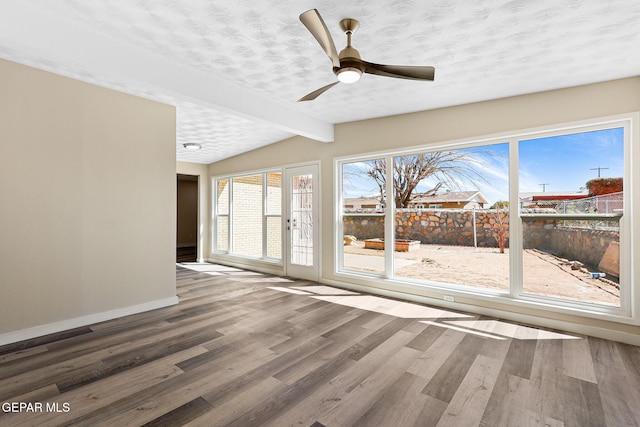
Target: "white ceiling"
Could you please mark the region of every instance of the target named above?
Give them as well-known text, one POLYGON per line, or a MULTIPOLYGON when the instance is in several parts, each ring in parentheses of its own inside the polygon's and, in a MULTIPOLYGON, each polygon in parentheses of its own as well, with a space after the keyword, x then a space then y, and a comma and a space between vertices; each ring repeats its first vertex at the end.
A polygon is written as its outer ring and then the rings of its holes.
POLYGON ((257 1, 253 0, 3 0, 0 4, 0 57, 177 106, 177 160, 210 163, 299 134, 327 142, 333 139, 333 124, 429 109, 640 75, 640 2, 636 0, 353 0, 348 2, 336 0, 257 1), (307 9, 318 8, 332 34, 339 52, 346 43, 337 22, 349 16, 361 22, 352 42, 366 61, 400 65, 435 65, 436 82, 421 82, 366 75, 355 85, 340 84, 311 102, 297 103, 296 99, 335 80, 329 59, 297 17, 307 9), (181 145, 186 142, 200 142, 204 149, 189 153, 181 145))

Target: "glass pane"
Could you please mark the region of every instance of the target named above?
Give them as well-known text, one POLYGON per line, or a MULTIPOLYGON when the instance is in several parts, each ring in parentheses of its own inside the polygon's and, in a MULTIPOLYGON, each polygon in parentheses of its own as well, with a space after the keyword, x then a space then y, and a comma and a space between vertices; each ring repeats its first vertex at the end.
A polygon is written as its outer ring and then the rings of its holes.
POLYGON ((620 306, 619 274, 619 227, 608 222, 589 220, 572 221, 569 225, 564 225, 564 220, 550 219, 536 219, 524 218, 523 223, 524 250, 523 257, 523 291, 530 294, 584 302, 620 306))
POLYGON ((277 172, 278 173, 271 173, 267 174, 267 190, 266 211, 266 215, 281 215, 282 209, 281 211, 282 190, 281 192, 282 182, 282 177, 281 173, 277 172))
POLYGON ((508 201, 508 144, 497 144, 487 146, 425 153, 394 158, 394 200, 395 228, 394 275, 398 277, 507 292, 509 291, 509 224, 508 201))
POLYGON ((313 266, 313 207, 312 202, 313 189, 312 174, 292 176, 291 223, 291 263, 304 266, 313 266))
POLYGON ((233 188, 233 199, 232 232, 233 236, 232 245, 232 253, 255 257, 262 257, 262 213, 263 195, 262 174, 233 178, 232 182, 233 188))
POLYGON ((620 306, 619 259, 619 224, 616 218, 598 218, 599 214, 623 214, 623 162, 624 128, 609 129, 519 141, 519 194, 520 212, 528 217, 523 218, 523 292, 530 294, 588 303, 620 306), (589 215, 588 219, 568 219, 552 218, 557 214, 570 214, 589 215))
POLYGON ((217 205, 217 213, 221 215, 229 215, 229 179, 221 179, 217 181, 217 197, 216 201, 217 205))
POLYGON ((217 225, 216 233, 217 235, 216 250, 225 252, 229 251, 229 220, 228 216, 229 212, 229 198, 230 188, 228 179, 220 179, 216 181, 217 192, 216 193, 216 204, 217 214, 216 227, 217 225))
POLYGON ((229 233, 229 216, 218 216, 216 226, 217 238, 216 249, 219 251, 229 251, 229 239, 228 241, 229 233))
POLYGON ((384 175, 386 171, 385 159, 376 159, 362 162, 346 163, 342 165, 342 199, 344 204, 342 217, 344 236, 343 265, 345 269, 352 270, 370 271, 382 273, 385 267, 384 251, 382 250, 384 242, 385 203, 384 192, 384 175))
POLYGON ((267 217, 267 235, 266 233, 267 252, 266 257, 272 258, 281 259, 282 255, 282 221, 280 216, 275 217, 267 217))

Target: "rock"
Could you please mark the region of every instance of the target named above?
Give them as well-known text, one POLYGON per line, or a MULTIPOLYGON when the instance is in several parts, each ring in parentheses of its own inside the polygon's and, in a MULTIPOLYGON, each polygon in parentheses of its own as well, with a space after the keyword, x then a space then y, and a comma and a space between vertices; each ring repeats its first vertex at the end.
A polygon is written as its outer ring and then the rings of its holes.
POLYGON ((358 240, 355 236, 351 235, 344 235, 344 244, 345 246, 352 245, 358 240))
POLYGON ((580 270, 584 265, 584 264, 578 261, 572 261, 571 263, 570 261, 571 270, 580 270))

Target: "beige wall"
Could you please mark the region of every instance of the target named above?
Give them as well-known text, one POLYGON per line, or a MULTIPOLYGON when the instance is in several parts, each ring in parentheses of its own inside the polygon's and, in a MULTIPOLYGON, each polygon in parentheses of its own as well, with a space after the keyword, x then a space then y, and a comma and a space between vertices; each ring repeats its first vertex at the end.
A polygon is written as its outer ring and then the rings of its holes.
POLYGON ((209 214, 210 210, 210 180, 208 172, 208 165, 186 162, 176 162, 176 172, 179 174, 198 176, 198 199, 197 230, 197 260, 201 262, 205 260, 210 250, 209 214))
POLYGON ((175 108, 6 61, 0 61, 0 341, 21 338, 71 326, 112 315, 175 303, 175 231, 176 223, 175 108))
MULTIPOLYGON (((585 86, 540 93, 377 119, 335 125, 335 142, 327 144, 299 137, 295 137, 251 152, 209 165, 209 173, 213 176, 316 160, 321 160, 322 198, 322 279, 327 280, 346 280, 333 274, 334 228, 333 197, 334 181, 333 160, 338 157, 389 150, 401 147, 422 146, 468 138, 475 138, 526 129, 632 112, 640 111, 640 77, 636 77, 585 86)), ((608 331, 619 331, 640 336, 639 327, 525 308, 498 304, 469 297, 456 300, 468 304, 467 309, 492 308, 539 317, 544 317, 585 324, 608 331)), ((431 290, 409 289, 387 283, 382 284, 353 279, 352 283, 417 294, 442 300, 442 294, 431 290)), ((640 224, 636 222, 633 231, 640 235, 640 224)), ((634 260, 636 265, 640 265, 640 257, 637 253, 634 260)), ((640 283, 637 270, 634 283, 640 283)))

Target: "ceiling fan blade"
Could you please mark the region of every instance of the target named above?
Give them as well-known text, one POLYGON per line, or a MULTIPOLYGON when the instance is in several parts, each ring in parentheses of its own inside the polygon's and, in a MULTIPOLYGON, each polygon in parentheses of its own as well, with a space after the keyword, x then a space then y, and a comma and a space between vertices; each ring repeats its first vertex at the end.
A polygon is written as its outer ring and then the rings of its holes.
POLYGON ((371 63, 364 61, 362 61, 365 66, 364 72, 370 74, 378 75, 382 76, 415 80, 421 80, 434 81, 435 68, 431 66, 407 66, 385 65, 371 63))
POLYGON ((337 81, 332 83, 314 91, 299 99, 298 102, 304 101, 308 101, 316 99, 317 97, 323 93, 339 83, 341 81, 337 81))
POLYGON ((334 42, 326 25, 319 13, 316 9, 312 9, 305 12, 300 15, 300 20, 310 32, 318 42, 332 62, 334 67, 339 67, 340 63, 337 51, 334 42))

